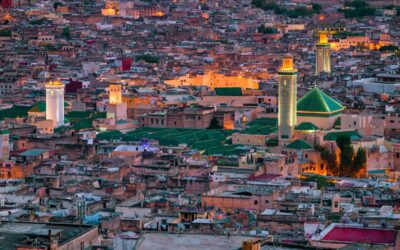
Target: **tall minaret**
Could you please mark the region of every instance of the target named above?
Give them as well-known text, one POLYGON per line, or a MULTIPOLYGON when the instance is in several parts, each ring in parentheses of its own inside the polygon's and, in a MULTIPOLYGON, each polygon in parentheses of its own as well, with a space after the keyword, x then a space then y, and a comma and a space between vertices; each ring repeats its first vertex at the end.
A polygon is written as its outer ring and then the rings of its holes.
POLYGON ((316 67, 315 76, 319 76, 321 72, 330 73, 331 71, 331 49, 330 45, 328 41, 328 34, 323 32, 321 32, 319 36, 319 43, 316 44, 316 67))
POLYGON ((52 120, 54 124, 55 127, 63 126, 64 122, 64 91, 65 85, 59 81, 54 80, 56 81, 51 81, 46 84, 45 83, 46 95, 46 119, 48 120, 52 120))
POLYGON ((297 69, 294 68, 293 58, 289 53, 283 57, 281 69, 278 72, 279 79, 278 102, 278 136, 279 144, 283 146, 287 145, 292 139, 293 135, 293 131, 296 124, 297 102, 297 69))
POLYGON ((122 101, 122 85, 113 83, 111 84, 110 84, 108 89, 109 91, 109 103, 107 106, 107 118, 112 118, 116 120, 126 120, 127 118, 127 105, 126 103, 122 101))

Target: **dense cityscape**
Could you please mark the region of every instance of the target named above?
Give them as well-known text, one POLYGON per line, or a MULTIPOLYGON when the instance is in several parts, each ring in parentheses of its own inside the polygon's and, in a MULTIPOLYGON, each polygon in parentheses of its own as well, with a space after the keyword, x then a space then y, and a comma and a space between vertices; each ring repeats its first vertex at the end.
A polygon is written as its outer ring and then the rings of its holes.
POLYGON ((339 249, 344 250, 400 250, 400 0, 52 0, 0 0, 0 250, 187 250, 239 250, 339 249))

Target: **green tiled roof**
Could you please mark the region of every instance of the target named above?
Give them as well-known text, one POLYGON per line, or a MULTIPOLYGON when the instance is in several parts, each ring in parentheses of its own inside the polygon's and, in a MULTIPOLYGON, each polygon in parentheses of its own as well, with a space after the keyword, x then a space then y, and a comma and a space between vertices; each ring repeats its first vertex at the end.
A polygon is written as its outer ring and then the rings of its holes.
POLYGON ((314 124, 310 122, 303 122, 301 123, 295 127, 295 130, 308 131, 314 131, 319 130, 319 127, 318 127, 314 124))
POLYGON ((306 142, 302 140, 298 139, 299 140, 296 140, 287 145, 286 147, 291 149, 304 150, 310 149, 313 147, 306 142))
POLYGON ((0 134, 8 134, 11 132, 9 130, 5 129, 1 130, 0 129, 0 134))
POLYGON ((315 87, 301 98, 297 103, 297 113, 320 113, 325 114, 335 113, 340 111, 345 108, 336 100, 330 97, 317 87, 315 87))
POLYGON ((352 139, 350 140, 359 140, 363 137, 356 131, 341 131, 339 132, 332 132, 328 133, 324 136, 324 140, 327 141, 336 141, 337 137, 342 136, 348 136, 352 139))
POLYGON ((278 146, 278 142, 279 143, 277 138, 271 138, 267 140, 266 143, 268 147, 271 147, 278 146))
POLYGON ((238 145, 230 146, 232 147, 223 146, 227 137, 234 133, 230 130, 220 130, 198 129, 186 129, 164 128, 153 128, 141 127, 124 134, 115 136, 115 139, 119 138, 123 141, 137 141, 144 138, 158 140, 160 145, 169 146, 176 146, 180 144, 185 144, 194 149, 203 150, 208 154, 231 154, 236 149, 238 145))
POLYGON ((80 131, 78 130, 85 129, 93 128, 92 121, 91 119, 83 119, 79 120, 73 123, 73 125, 74 129, 80 131))
POLYGON ((275 118, 257 118, 257 119, 250 121, 252 122, 247 123, 248 128, 247 128, 243 131, 240 133, 249 134, 254 134, 267 135, 271 133, 277 132, 277 119, 275 118))
POLYGON ((32 107, 28 106, 22 106, 14 105, 13 107, 9 109, 5 109, 0 111, 0 120, 2 120, 6 118, 11 118, 26 117, 27 115, 28 110, 32 107))
POLYGON ((240 88, 215 88, 215 92, 217 96, 242 96, 242 89, 240 88))
POLYGON ((48 150, 45 149, 29 149, 19 154, 21 156, 38 156, 42 154, 48 150))
POLYGON ((278 123, 278 119, 276 118, 269 118, 265 117, 263 118, 259 118, 255 119, 248 123, 247 122, 247 126, 260 125, 269 125, 267 126, 277 127, 278 123))
MULTIPOLYGON (((31 107, 33 108, 30 108, 28 112, 45 112, 46 110, 46 102, 44 101, 40 101, 36 103, 31 107)), ((66 102, 64 102, 64 107, 68 107, 70 105, 66 102)))
POLYGON ((111 130, 113 131, 108 131, 97 134, 96 138, 99 140, 110 140, 119 139, 121 137, 122 133, 120 131, 116 130, 111 130))

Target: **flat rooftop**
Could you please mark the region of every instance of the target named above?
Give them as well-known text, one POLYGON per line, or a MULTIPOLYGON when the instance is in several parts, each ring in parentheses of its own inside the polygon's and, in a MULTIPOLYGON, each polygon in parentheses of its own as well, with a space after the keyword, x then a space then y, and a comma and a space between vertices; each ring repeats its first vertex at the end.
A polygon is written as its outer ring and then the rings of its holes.
POLYGON ((58 233, 61 233, 61 237, 58 243, 61 245, 86 232, 92 229, 94 226, 84 225, 75 225, 48 223, 41 223, 19 222, 9 223, 11 222, 1 222, 0 227, 0 250, 15 250, 15 245, 20 244, 25 240, 26 240, 28 235, 34 237, 36 236, 41 238, 47 236, 50 229, 53 236, 58 233))
POLYGON ((374 244, 395 244, 397 232, 395 230, 375 229, 369 229, 350 227, 342 227, 336 226, 326 234, 322 239, 324 241, 347 242, 352 242, 374 244))
POLYGON ((143 235, 137 246, 137 250, 159 249, 168 250, 185 250, 189 249, 194 250, 228 250, 237 249, 242 247, 243 241, 253 239, 255 239, 251 237, 241 236, 232 236, 228 239, 225 235, 207 235, 185 234, 152 233, 143 235))

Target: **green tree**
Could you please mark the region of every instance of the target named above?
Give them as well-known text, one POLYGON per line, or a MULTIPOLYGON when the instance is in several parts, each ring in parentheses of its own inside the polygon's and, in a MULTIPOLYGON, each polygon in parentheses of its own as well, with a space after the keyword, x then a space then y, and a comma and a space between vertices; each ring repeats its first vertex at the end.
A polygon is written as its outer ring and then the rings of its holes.
POLYGON ((57 10, 58 7, 64 5, 60 2, 54 2, 53 6, 54 10, 57 10))
POLYGON ((11 30, 0 30, 0 37, 8 37, 12 36, 12 34, 11 30))
POLYGON ((71 40, 72 37, 71 34, 69 27, 64 27, 62 34, 61 33, 62 37, 63 37, 68 40, 71 40))
POLYGON ((329 180, 324 176, 314 175, 316 176, 309 176, 304 180, 307 182, 315 182, 317 183, 317 187, 318 189, 325 188, 331 186, 332 186, 332 182, 329 180))
POLYGON ((387 46, 383 46, 378 50, 382 52, 389 51, 395 51, 399 49, 399 47, 392 45, 385 45, 387 46))
POLYGON ((208 128, 209 129, 221 129, 224 128, 220 125, 219 124, 218 119, 215 117, 213 117, 210 122, 210 124, 208 128))
POLYGON ((324 147, 320 145, 315 145, 315 147, 314 148, 319 151, 322 159, 323 160, 327 163, 327 166, 328 172, 334 176, 339 176, 340 174, 336 157, 335 153, 325 147, 324 147))
POLYGON ((138 56, 136 58, 137 62, 138 61, 142 60, 148 63, 153 63, 157 64, 159 63, 159 59, 158 57, 146 54, 138 56))
POLYGON ((291 18, 296 18, 300 17, 309 16, 313 14, 313 11, 307 8, 302 6, 303 7, 298 7, 292 10, 287 11, 287 16, 291 18))
POLYGON ((341 176, 345 176, 349 177, 352 176, 352 167, 353 163, 354 151, 353 147, 351 143, 351 139, 349 136, 345 135, 346 136, 338 136, 336 142, 340 150, 340 155, 339 172, 341 176))
POLYGON ((313 3, 312 6, 312 8, 315 13, 319 13, 321 12, 323 8, 321 4, 315 3, 313 3))
POLYGON ((276 34, 278 32, 276 28, 271 27, 267 27, 263 24, 259 26, 258 29, 258 33, 269 34, 276 34))
POLYGON ((356 0, 352 1, 346 1, 344 4, 345 7, 351 7, 349 8, 343 9, 341 10, 344 14, 346 18, 362 18, 362 17, 375 15, 376 10, 373 8, 369 6, 369 4, 362 0, 356 0))
POLYGON ((354 158, 353 165, 353 176, 357 174, 361 170, 366 167, 367 157, 366 155, 366 151, 364 149, 360 147, 357 152, 354 158))

